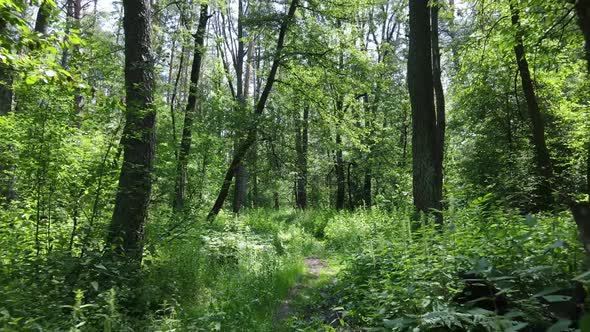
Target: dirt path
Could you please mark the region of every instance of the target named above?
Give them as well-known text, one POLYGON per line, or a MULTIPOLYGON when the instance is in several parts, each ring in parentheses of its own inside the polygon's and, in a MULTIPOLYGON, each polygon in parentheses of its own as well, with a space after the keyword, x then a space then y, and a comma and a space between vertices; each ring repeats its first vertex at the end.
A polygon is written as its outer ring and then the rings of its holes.
POLYGON ((297 283, 291 290, 288 296, 278 310, 275 317, 275 321, 279 322, 288 317, 294 313, 294 309, 292 306, 292 302, 301 290, 309 287, 308 282, 309 284, 310 279, 315 279, 319 278, 321 271, 328 266, 327 261, 316 257, 306 257, 304 261, 306 268, 306 272, 307 276, 302 283, 297 283))

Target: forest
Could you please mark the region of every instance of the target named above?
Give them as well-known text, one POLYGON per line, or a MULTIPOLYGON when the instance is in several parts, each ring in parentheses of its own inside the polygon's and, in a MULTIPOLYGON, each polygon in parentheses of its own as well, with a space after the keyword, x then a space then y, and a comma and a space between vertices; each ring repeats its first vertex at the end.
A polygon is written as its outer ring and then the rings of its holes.
POLYGON ((0 0, 0 331, 550 331, 590 331, 590 81, 590 0, 0 0))

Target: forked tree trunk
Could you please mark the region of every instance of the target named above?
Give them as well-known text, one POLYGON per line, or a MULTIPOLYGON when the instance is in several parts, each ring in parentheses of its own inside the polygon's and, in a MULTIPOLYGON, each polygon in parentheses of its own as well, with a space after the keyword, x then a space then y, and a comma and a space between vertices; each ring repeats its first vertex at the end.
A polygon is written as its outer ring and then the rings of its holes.
POLYGON ((408 83, 412 112, 413 187, 414 201, 415 208, 420 212, 429 213, 439 206, 436 170, 436 119, 433 86, 432 56, 430 23, 431 15, 428 4, 430 0, 412 0, 409 4, 409 14, 410 38, 408 64, 408 83))
POLYGON ((185 117, 183 127, 182 136, 179 149, 175 186, 175 196, 173 206, 175 212, 181 212, 184 208, 186 199, 188 178, 187 169, 192 142, 192 128, 196 117, 196 113, 199 90, 199 82, 202 62, 204 51, 205 36, 207 24, 209 18, 208 11, 208 5, 202 4, 201 8, 198 26, 194 38, 194 54, 190 78, 190 83, 188 100, 185 111, 185 117))
POLYGON ((151 13, 149 0, 123 0, 124 13, 125 55, 126 121, 121 142, 123 149, 123 162, 120 175, 112 222, 107 240, 107 244, 116 256, 127 258, 130 262, 137 263, 141 262, 144 240, 144 228, 147 221, 149 204, 152 185, 151 175, 154 158, 156 114, 153 106, 155 85, 154 66, 152 55, 151 28, 151 13))
POLYGON ((521 77, 522 85, 533 132, 533 144, 535 151, 536 170, 541 178, 541 182, 538 189, 540 200, 537 204, 540 209, 546 208, 552 203, 551 182, 553 175, 552 163, 550 157, 546 143, 545 132, 545 123, 538 102, 530 72, 525 50, 522 33, 520 25, 519 10, 512 2, 510 5, 512 20, 512 24, 516 29, 514 52, 515 52, 519 73, 521 77))

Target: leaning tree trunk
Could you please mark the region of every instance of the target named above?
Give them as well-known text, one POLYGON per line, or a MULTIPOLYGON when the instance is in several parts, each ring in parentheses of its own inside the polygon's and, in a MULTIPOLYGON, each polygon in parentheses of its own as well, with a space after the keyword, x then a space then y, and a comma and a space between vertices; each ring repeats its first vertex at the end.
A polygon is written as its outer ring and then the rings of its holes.
POLYGON ((178 156, 175 186, 175 196, 173 204, 173 208, 176 213, 184 209, 187 191, 187 172, 188 160, 192 143, 192 127, 195 120, 199 87, 199 82, 202 62, 204 51, 205 36, 207 24, 209 18, 208 11, 208 5, 202 4, 197 30, 194 36, 194 54, 190 78, 190 84, 188 100, 186 107, 181 141, 178 156))
POLYGON ((413 186, 414 204, 418 212, 431 213, 432 209, 437 209, 439 205, 436 170, 436 120, 433 87, 433 79, 432 60, 429 1, 425 0, 412 0, 409 4, 410 20, 409 18, 410 38, 408 64, 408 83, 412 113, 413 186))
POLYGON ((230 186, 237 168, 256 139, 257 130, 256 123, 264 111, 274 83, 279 67, 284 46, 284 43, 289 24, 294 17, 299 0, 292 0, 287 14, 282 23, 279 31, 279 35, 272 65, 264 88, 254 111, 255 121, 255 125, 249 128, 246 138, 240 143, 227 170, 218 196, 210 212, 206 218, 210 221, 214 219, 221 209, 229 193, 230 186))
POLYGON ((144 227, 147 221, 149 203, 152 185, 151 174, 154 158, 156 113, 153 106, 155 85, 154 66, 152 55, 151 28, 151 13, 149 0, 123 0, 124 11, 125 57, 126 121, 121 142, 123 149, 123 161, 119 181, 113 216, 107 243, 116 256, 123 257, 134 263, 140 263, 142 257, 144 237, 144 227))
POLYGON ((436 196, 437 205, 436 208, 437 212, 435 213, 436 219, 440 225, 443 221, 443 216, 441 212, 443 208, 442 204, 444 176, 443 171, 445 136, 446 116, 444 91, 441 78, 441 60, 439 44, 439 12, 440 4, 438 0, 433 0, 431 11, 431 19, 432 29, 431 38, 432 56, 433 82, 435 95, 436 117, 436 132, 435 155, 436 196))
POLYGON ((523 90, 527 104, 527 108, 530 119, 533 132, 533 143, 535 151, 535 158, 537 171, 541 178, 541 182, 538 189, 540 200, 537 204, 540 209, 546 208, 552 203, 551 186, 551 180, 553 176, 552 164, 546 143, 545 132, 545 124, 539 106, 530 72, 523 40, 522 32, 520 28, 519 10, 511 2, 510 6, 512 18, 512 24, 516 29, 514 52, 515 52, 518 68, 521 78, 523 90))

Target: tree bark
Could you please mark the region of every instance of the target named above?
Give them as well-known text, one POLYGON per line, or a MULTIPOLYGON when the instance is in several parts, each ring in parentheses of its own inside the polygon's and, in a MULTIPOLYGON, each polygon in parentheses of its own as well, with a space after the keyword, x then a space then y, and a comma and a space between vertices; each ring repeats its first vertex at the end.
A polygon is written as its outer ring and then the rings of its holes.
POLYGON ((202 61, 204 53, 205 34, 209 17, 207 4, 202 4, 201 8, 198 26, 194 38, 194 55, 190 77, 191 83, 190 82, 188 101, 186 107, 181 141, 179 149, 175 185, 175 198, 173 204, 174 211, 179 212, 184 209, 187 191, 187 169, 189 156, 192 143, 192 127, 195 121, 197 104, 199 89, 199 84, 202 61))
POLYGON ((512 3, 510 4, 512 24, 516 29, 514 52, 515 52, 518 68, 527 105, 527 108, 530 119, 533 132, 533 144, 535 151, 535 158, 537 171, 541 178, 541 182, 539 188, 539 197, 538 208, 542 209, 547 207, 552 203, 551 184, 551 180, 553 176, 552 162, 547 148, 545 134, 545 123, 538 102, 530 72, 523 40, 522 32, 520 26, 519 10, 512 3))
POLYGON ((345 203, 345 172, 344 167, 343 152, 341 147, 342 141, 340 133, 336 133, 336 147, 337 145, 335 164, 335 169, 337 186, 335 206, 338 211, 344 209, 345 203))
POLYGON ((153 106, 155 85, 154 65, 152 57, 151 24, 151 13, 149 0, 123 0, 124 13, 125 57, 126 121, 121 142, 123 149, 123 159, 112 221, 107 240, 107 244, 116 256, 128 258, 130 262, 139 264, 142 258, 144 237, 144 227, 147 221, 149 203, 152 185, 151 174, 154 158, 156 114, 153 106))
POLYGON ((576 3, 576 11, 578 18, 578 22, 579 24, 585 39, 585 54, 587 62, 587 70, 590 75, 590 0, 577 0, 576 3))
POLYGON ((308 133, 309 121, 309 108, 306 106, 303 111, 303 118, 301 121, 299 114, 297 115, 296 128, 296 142, 297 164, 296 198, 296 203, 298 208, 303 209, 307 209, 307 180, 308 176, 307 171, 308 133))
POLYGON ((431 8, 431 20, 432 28, 431 39, 432 55, 433 81, 435 96, 436 120, 436 133, 435 154, 436 200, 437 204, 435 213, 436 221, 441 225, 443 221, 443 216, 441 212, 443 208, 442 203, 443 196, 444 172, 443 166, 444 158, 445 136, 446 118, 445 99, 441 76, 441 60, 439 42, 439 16, 440 4, 438 0, 433 0, 431 8))
POLYGON ((258 119, 264 111, 267 102, 274 84, 279 67, 286 35, 290 22, 293 20, 299 0, 292 0, 287 14, 281 25, 278 39, 272 65, 265 85, 254 111, 255 120, 253 126, 249 128, 248 132, 245 138, 238 147, 230 164, 227 170, 218 196, 207 218, 210 222, 215 218, 223 206, 229 192, 236 168, 245 156, 251 146, 255 141, 257 132, 256 123, 258 119))
MULTIPOLYGON (((590 0, 578 0, 575 5, 579 25, 583 34, 585 41, 585 55, 587 62, 587 72, 590 78, 590 0)), ((587 178, 587 192, 590 197, 590 137, 587 143, 587 170, 586 174, 587 178)))
POLYGON ((47 1, 43 0, 40 5, 38 11, 35 22, 34 31, 43 35, 47 34, 48 25, 51 13, 51 7, 47 1))
POLYGON ((408 65, 408 83, 412 112, 413 187, 414 201, 415 208, 420 212, 429 213, 439 206, 436 171, 436 119, 434 97, 430 22, 431 18, 428 4, 429 0, 411 0, 409 6, 409 13, 410 39, 408 65))
MULTIPOLYGON (((5 116, 11 113, 13 101, 13 74, 10 66, 0 61, 0 116, 5 116)), ((15 197, 14 184, 13 168, 8 160, 0 160, 0 203, 7 204, 11 202, 15 197)), ((4 34, 8 33, 8 23, 0 17, 0 34, 4 34)), ((6 153, 6 151, 2 151, 3 154, 6 153)))
MULTIPOLYGON (((238 0, 238 15, 237 30, 238 46, 237 53, 235 57, 235 63, 237 94, 237 102, 238 106, 236 110, 238 115, 246 110, 246 99, 247 97, 245 92, 248 81, 243 78, 245 51, 244 39, 243 16, 244 15, 243 0, 238 0)), ((242 159, 236 167, 234 175, 234 193, 232 205, 233 212, 237 214, 239 213, 245 201, 247 195, 248 181, 248 172, 245 163, 245 158, 242 159)), ((240 143, 240 135, 236 135, 235 144, 236 148, 240 143)), ((242 133, 241 128, 236 128, 236 133, 242 133)))

